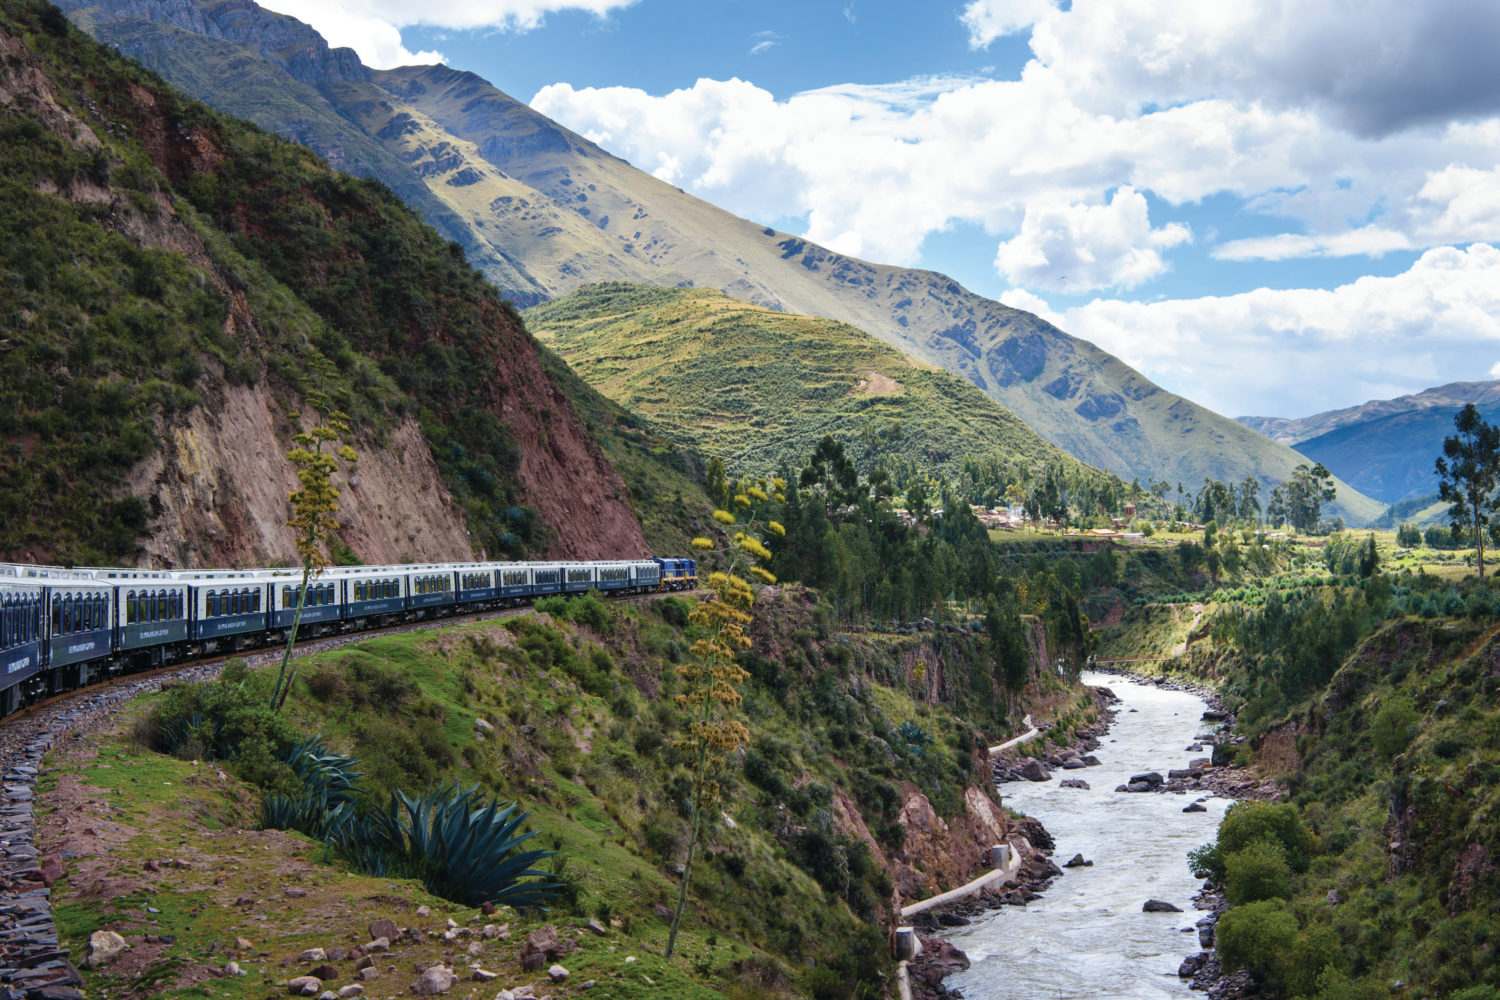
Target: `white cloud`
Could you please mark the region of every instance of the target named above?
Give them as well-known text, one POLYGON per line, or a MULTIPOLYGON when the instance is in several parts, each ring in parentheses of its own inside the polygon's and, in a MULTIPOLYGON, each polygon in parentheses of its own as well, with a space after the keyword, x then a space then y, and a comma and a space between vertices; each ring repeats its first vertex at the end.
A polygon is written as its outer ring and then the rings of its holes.
POLYGON ((1495 363, 1489 370, 1489 375, 1493 378, 1500 379, 1500 362, 1495 363))
POLYGON ((1151 229, 1146 198, 1128 186, 1118 189, 1109 203, 1098 205, 1075 204, 1027 205, 1019 234, 1000 245, 995 264, 997 271, 1014 284, 1062 292, 1079 292, 1102 287, 1133 288, 1168 269, 1159 251, 1192 240, 1188 227, 1174 223, 1158 229, 1151 229))
POLYGON ((366 64, 379 68, 442 61, 439 52, 410 53, 401 43, 399 28, 418 25, 461 30, 484 28, 523 32, 540 26, 548 14, 572 9, 603 17, 618 9, 630 6, 636 0, 429 0, 417 5, 408 0, 268 0, 261 6, 298 18, 313 27, 334 46, 352 47, 366 64))
POLYGON ((1363 135, 1384 135, 1416 126, 1491 115, 1500 108, 1500 63, 1494 59, 1492 40, 1500 31, 1500 5, 1484 0, 1243 0, 1233 3, 1204 3, 1199 0, 1075 0, 1068 11, 1053 11, 1038 19, 1030 41, 1039 62, 1066 77, 1069 93, 1086 106, 1132 113, 1147 105, 1169 105, 1215 96, 1241 103, 1262 102, 1275 107, 1322 107, 1334 123, 1363 135))
POLYGON ((965 6, 959 19, 969 31, 970 48, 983 49, 998 38, 1014 34, 1032 26, 1057 8, 1053 0, 974 0, 965 6))
POLYGON ((754 56, 764 53, 777 45, 781 41, 781 37, 776 31, 764 30, 755 33, 752 37, 754 41, 747 54, 754 56))
POLYGON ((1368 276, 1332 289, 1256 290, 1234 295, 1147 302, 1097 300, 1061 313, 1059 326, 1125 359, 1168 388, 1229 416, 1252 412, 1296 417, 1372 398, 1386 398, 1443 383, 1473 378, 1474 354, 1492 353, 1500 344, 1500 249, 1478 242, 1466 249, 1447 247, 1428 250, 1403 273, 1388 277, 1368 276))

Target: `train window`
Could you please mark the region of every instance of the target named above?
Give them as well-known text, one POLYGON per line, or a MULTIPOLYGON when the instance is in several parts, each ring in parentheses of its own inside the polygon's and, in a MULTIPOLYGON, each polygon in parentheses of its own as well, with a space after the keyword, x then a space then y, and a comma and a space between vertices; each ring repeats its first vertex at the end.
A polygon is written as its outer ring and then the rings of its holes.
POLYGON ((139 611, 137 605, 137 596, 136 592, 132 591, 127 594, 124 609, 125 623, 128 624, 139 621, 139 611))
POLYGON ((215 591, 210 590, 205 593, 205 617, 213 617, 217 616, 217 597, 215 591))
POLYGON ((256 588, 251 591, 252 612, 259 612, 261 609, 261 592, 260 588, 256 588))

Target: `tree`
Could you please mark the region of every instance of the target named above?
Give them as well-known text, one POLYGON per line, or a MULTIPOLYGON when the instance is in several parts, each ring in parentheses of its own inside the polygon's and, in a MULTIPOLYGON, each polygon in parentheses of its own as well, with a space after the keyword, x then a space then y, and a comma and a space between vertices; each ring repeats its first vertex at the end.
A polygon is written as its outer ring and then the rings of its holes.
MULTIPOLYGON (((743 563, 748 565, 748 573, 766 583, 775 583, 775 576, 755 563, 771 560, 772 554, 755 535, 761 527, 756 515, 773 495, 778 503, 785 503, 785 481, 778 479, 741 484, 731 501, 736 513, 716 509, 713 516, 731 538, 728 570, 709 573, 707 584, 713 598, 698 603, 688 618, 700 631, 690 650, 694 659, 677 667, 685 689, 676 699, 690 717, 687 735, 676 743, 689 759, 692 794, 685 868, 664 955, 672 957, 692 874, 692 868, 704 816, 710 813, 719 797, 718 777, 730 753, 748 738, 747 728, 734 714, 743 699, 738 688, 749 676, 735 658, 752 644, 746 632, 755 595, 749 582, 734 572, 743 563)), ((710 538, 694 538, 693 548, 712 551, 716 546, 710 538)), ((765 522, 764 529, 784 538, 785 528, 774 520, 765 522)))
POLYGON ((318 423, 308 431, 300 430, 301 414, 294 410, 287 415, 297 429, 286 457, 295 467, 301 488, 289 494, 294 516, 287 522, 294 532, 296 548, 303 564, 303 574, 293 621, 287 633, 287 644, 271 699, 272 712, 278 710, 291 687, 287 674, 310 583, 327 565, 326 544, 339 527, 336 516, 341 492, 331 479, 338 468, 335 456, 351 466, 358 460, 355 450, 341 440, 349 434, 348 415, 335 407, 328 387, 335 373, 334 365, 321 355, 314 355, 306 365, 311 387, 305 394, 307 404, 317 415, 318 423), (324 454, 325 445, 333 454, 324 454))
POLYGON ((1258 523, 1262 508, 1259 500, 1260 482, 1254 475, 1248 475, 1238 488, 1237 516, 1243 521, 1254 523, 1258 523))
POLYGON ((1443 455, 1436 460, 1440 498, 1450 504, 1449 514, 1452 537, 1456 540, 1471 530, 1475 547, 1480 583, 1484 577, 1484 533, 1493 513, 1500 508, 1500 498, 1495 494, 1500 481, 1500 429, 1484 421, 1473 403, 1469 403, 1455 417, 1456 434, 1443 440, 1443 455))
POLYGON ((1305 533, 1316 532, 1321 517, 1322 505, 1336 500, 1336 491, 1330 471, 1320 462, 1309 468, 1305 462, 1295 466, 1293 477, 1276 487, 1267 511, 1273 522, 1282 517, 1296 529, 1305 533))

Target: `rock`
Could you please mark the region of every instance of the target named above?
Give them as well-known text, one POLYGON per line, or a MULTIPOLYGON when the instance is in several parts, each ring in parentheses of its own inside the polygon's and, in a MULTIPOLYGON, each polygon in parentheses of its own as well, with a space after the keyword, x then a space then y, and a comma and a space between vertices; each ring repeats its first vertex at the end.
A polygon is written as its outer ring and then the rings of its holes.
POLYGON ((1202 813, 1207 812, 1206 807, 1200 802, 1195 801, 1183 808, 1182 813, 1202 813))
POLYGON ((1121 784, 1117 785, 1114 791, 1118 793, 1123 793, 1131 791, 1131 789, 1127 785, 1121 784))
POLYGON ((556 929, 551 925, 547 925, 528 934, 522 946, 520 955, 523 967, 527 971, 537 971, 550 959, 556 958, 560 949, 556 929))
POLYGON ((1198 932, 1200 947, 1204 949, 1208 949, 1214 947, 1215 927, 1212 923, 1198 927, 1198 932))
POLYGON ((965 953, 946 940, 923 940, 923 951, 932 965, 941 971, 941 975, 945 976, 954 972, 966 970, 970 967, 970 962, 965 953))
POLYGON ((1154 791, 1161 786, 1142 781, 1132 781, 1127 786, 1123 786, 1124 791, 1132 793, 1149 793, 1154 791))
POLYGON ((1159 773, 1155 771, 1131 776, 1129 780, 1129 784, 1144 783, 1153 787, 1162 785, 1164 782, 1163 776, 1159 773))
POLYGON ((570 976, 569 971, 559 964, 553 964, 547 971, 548 977, 555 983, 562 983, 567 981, 570 976))
POLYGON ((338 1000, 337 995, 333 990, 325 990, 319 994, 317 1000, 338 1000))
POLYGON ((1071 757, 1064 760, 1062 764, 1062 769, 1081 769, 1087 766, 1085 762, 1079 758, 1075 757, 1071 757))
POLYGON ((223 971, 226 976, 237 976, 245 974, 236 961, 229 961, 224 967, 223 971))
POLYGON ((248 951, 253 950, 254 946, 249 940, 243 937, 236 937, 234 943, 235 949, 241 951, 248 951))
POLYGON ((485 916, 493 915, 496 909, 494 903, 486 899, 481 906, 481 913, 485 916))
POLYGON ((364 987, 359 984, 350 984, 340 988, 337 992, 337 996, 342 1000, 348 1000, 348 998, 357 997, 362 995, 364 991, 364 987))
POLYGON ((308 890, 300 888, 285 888, 284 895, 289 898, 305 898, 308 894, 308 890))
POLYGON ((1086 790, 1090 790, 1090 786, 1087 781, 1080 779, 1070 779, 1063 779, 1060 783, 1060 788, 1066 788, 1086 790))
POLYGON ((349 956, 349 950, 340 946, 326 948, 327 958, 330 962, 337 961, 345 961, 349 956))
POLYGON ((411 991, 418 995, 425 996, 445 993, 452 988, 457 978, 452 969, 444 965, 437 965, 426 969, 411 987, 411 991))
POLYGON ((1084 755, 1081 759, 1086 766, 1090 767, 1101 766, 1101 762, 1095 755, 1084 755))
POLYGON ((1080 852, 1062 866, 1065 868, 1071 868, 1092 866, 1094 862, 1085 860, 1082 855, 1080 852))
POLYGON ((383 937, 379 937, 361 946, 361 950, 367 954, 385 952, 389 950, 391 941, 383 937))
POLYGON ((1185 958, 1180 965, 1178 972, 1178 976, 1185 979, 1190 978, 1195 974, 1202 965, 1204 960, 1204 955, 1193 955, 1185 958))
POLYGON ((495 727, 489 722, 480 716, 475 719, 475 726, 476 730, 485 733, 494 733, 495 727))
POLYGON ((374 959, 368 955, 364 955, 357 960, 355 966, 356 972, 368 968, 373 967, 374 963, 374 959))
POLYGON ((312 997, 318 995, 322 989, 322 981, 312 976, 298 976, 288 981, 288 991, 290 995, 312 997))
POLYGON ((1020 776, 1026 780, 1037 782, 1041 782, 1050 780, 1051 775, 1041 761, 1034 759, 1029 759, 1022 764, 1019 769, 1020 776))
POLYGON ((1180 908, 1168 902, 1155 899, 1149 899, 1143 906, 1143 912, 1164 912, 1179 913, 1183 911, 1180 908))
POLYGON ((253 905, 255 901, 254 897, 248 894, 241 894, 234 900, 234 905, 241 906, 253 905))
POLYGON ((326 953, 324 949, 320 948, 314 948, 303 951, 297 958, 297 962, 322 962, 326 960, 326 953))
POLYGON ((587 923, 587 929, 599 936, 607 936, 608 930, 597 918, 590 918, 587 923))
POLYGON ((430 907, 426 905, 422 905, 417 908, 416 915, 424 918, 430 916, 431 912, 430 907))
POLYGON ((322 964, 311 970, 309 974, 326 981, 339 978, 339 970, 332 965, 322 964))
POLYGON ((387 918, 374 920, 369 927, 369 939, 385 938, 387 942, 395 941, 400 935, 400 931, 394 920, 387 918))
POLYGON ((363 981, 368 981, 381 977, 381 972, 372 966, 358 970, 357 977, 363 981))
POLYGON ((81 964, 85 968, 99 968, 109 963, 126 950, 128 946, 122 936, 110 930, 99 930, 90 935, 85 956, 81 964))
POLYGON ((481 982, 489 982, 498 977, 498 974, 478 968, 472 970, 471 980, 481 982))

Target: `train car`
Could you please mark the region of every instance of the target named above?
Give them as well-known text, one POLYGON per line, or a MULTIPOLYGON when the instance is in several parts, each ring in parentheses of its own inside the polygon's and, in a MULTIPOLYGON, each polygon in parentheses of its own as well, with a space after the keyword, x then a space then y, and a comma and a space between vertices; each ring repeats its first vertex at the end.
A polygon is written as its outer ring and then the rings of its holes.
POLYGON ((0 714, 9 714, 21 706, 23 685, 43 671, 45 599, 44 587, 41 583, 0 578, 0 714))
POLYGON ((90 661, 107 661, 114 652, 114 593, 112 585, 88 575, 52 577, 46 585, 46 604, 44 630, 48 638, 44 653, 48 675, 48 689, 51 693, 89 682, 93 677, 90 661))
POLYGON ((563 577, 562 588, 564 593, 582 593, 592 589, 597 589, 597 575, 599 564, 590 562, 584 563, 569 563, 563 564, 563 577))
POLYGON ((270 596, 271 628, 289 629, 296 620, 299 629, 312 626, 323 626, 309 629, 314 632, 327 631, 327 623, 337 622, 346 616, 345 579, 323 573, 308 582, 305 601, 302 596, 302 574, 296 574, 279 574, 268 582, 270 596), (298 615, 299 600, 303 604, 299 620, 298 615))
POLYGON ((487 563, 476 563, 472 564, 459 564, 454 567, 457 575, 457 597, 458 603, 464 604, 494 601, 500 596, 500 590, 497 580, 496 571, 499 564, 487 563))
POLYGON ((260 644, 268 627, 269 591, 267 582, 260 574, 238 571, 185 571, 171 575, 188 586, 189 622, 189 637, 208 653, 224 648, 239 649, 260 644))
POLYGON ((632 569, 634 565, 629 561, 607 561, 594 564, 595 576, 595 588, 603 592, 619 592, 632 589, 634 585, 632 569))
POLYGON ((153 574, 131 579, 114 578, 113 583, 117 613, 115 645, 117 650, 127 657, 155 664, 176 659, 171 655, 164 655, 190 640, 190 589, 186 584, 163 575, 153 574))
POLYGON ((402 567, 355 567, 341 568, 329 573, 341 577, 345 588, 345 602, 347 617, 355 628, 363 628, 370 619, 380 620, 394 615, 404 615, 407 607, 407 575, 402 567))
POLYGON ((671 591, 695 589, 697 585, 697 561, 691 558, 659 557, 653 560, 660 568, 661 589, 671 591))
POLYGON ((631 577, 631 587, 633 592, 640 593, 654 592, 659 589, 661 581, 661 574, 660 567, 654 559, 628 561, 631 577))
POLYGON ((496 579, 501 599, 508 603, 519 604, 530 598, 533 594, 532 569, 527 563, 501 563, 496 565, 496 579))
POLYGON ((529 563, 527 565, 530 571, 532 581, 531 596, 536 597, 563 592, 565 563, 529 563))
POLYGON ((407 574, 409 591, 408 604, 410 610, 439 613, 456 603, 456 573, 450 566, 442 565, 412 566, 407 574))

